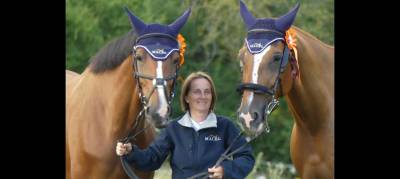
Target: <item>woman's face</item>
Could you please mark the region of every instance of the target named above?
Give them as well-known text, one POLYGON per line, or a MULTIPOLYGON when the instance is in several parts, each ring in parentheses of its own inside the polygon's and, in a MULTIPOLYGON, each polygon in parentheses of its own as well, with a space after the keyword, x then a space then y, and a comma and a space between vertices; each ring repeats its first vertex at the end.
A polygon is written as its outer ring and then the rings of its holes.
POLYGON ((204 78, 197 78, 192 81, 190 85, 190 89, 186 97, 185 96, 185 100, 189 105, 190 111, 191 113, 195 112, 204 113, 208 113, 210 109, 212 98, 212 93, 211 84, 204 78))

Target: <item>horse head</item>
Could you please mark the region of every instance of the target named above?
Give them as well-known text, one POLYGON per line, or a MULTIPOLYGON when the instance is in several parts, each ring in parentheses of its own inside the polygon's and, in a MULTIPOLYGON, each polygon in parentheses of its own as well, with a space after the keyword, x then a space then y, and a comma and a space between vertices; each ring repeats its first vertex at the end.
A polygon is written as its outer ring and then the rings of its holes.
POLYGON ((171 113, 171 105, 174 95, 174 89, 178 71, 183 59, 180 56, 180 44, 177 39, 180 30, 186 22, 191 12, 189 9, 180 17, 172 23, 168 25, 154 24, 146 24, 143 22, 130 11, 126 8, 132 27, 138 36, 135 42, 132 55, 135 77, 136 78, 139 90, 139 95, 145 114, 146 119, 153 122, 156 128, 160 128, 165 127, 168 122, 168 119, 171 113))
POLYGON ((242 18, 246 25, 247 29, 247 35, 244 46, 239 52, 240 65, 242 70, 242 83, 238 86, 238 90, 242 95, 241 105, 238 110, 238 115, 241 127, 250 135, 256 136, 260 134, 264 131, 269 131, 267 120, 272 111, 277 107, 279 103, 278 98, 288 93, 291 88, 293 80, 293 75, 298 74, 297 68, 287 64, 292 58, 291 50, 288 47, 285 38, 285 34, 292 24, 294 20, 300 4, 298 4, 286 14, 276 19, 264 18, 255 18, 248 10, 244 3, 240 0, 240 11, 242 18))

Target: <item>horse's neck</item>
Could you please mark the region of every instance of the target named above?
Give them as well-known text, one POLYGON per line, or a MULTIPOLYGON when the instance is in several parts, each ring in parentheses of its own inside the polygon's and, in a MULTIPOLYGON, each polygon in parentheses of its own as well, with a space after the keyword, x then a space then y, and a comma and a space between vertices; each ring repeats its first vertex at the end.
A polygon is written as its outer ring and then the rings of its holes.
POLYGON ((123 137, 135 121, 136 116, 139 112, 139 108, 140 104, 138 96, 138 92, 136 86, 136 82, 133 76, 132 62, 131 62, 130 58, 124 61, 120 66, 112 70, 97 74, 92 74, 89 69, 86 71, 94 84, 95 92, 93 95, 98 99, 99 103, 95 104, 98 108, 102 109, 103 116, 97 116, 100 121, 97 123, 105 129, 105 134, 113 138, 116 137, 123 137))
POLYGON ((333 119, 333 48, 326 45, 302 31, 296 28, 297 34, 298 60, 300 71, 300 78, 296 79, 291 90, 288 94, 288 105, 294 115, 296 124, 300 127, 304 127, 311 131, 316 132, 328 123, 330 119, 333 119))

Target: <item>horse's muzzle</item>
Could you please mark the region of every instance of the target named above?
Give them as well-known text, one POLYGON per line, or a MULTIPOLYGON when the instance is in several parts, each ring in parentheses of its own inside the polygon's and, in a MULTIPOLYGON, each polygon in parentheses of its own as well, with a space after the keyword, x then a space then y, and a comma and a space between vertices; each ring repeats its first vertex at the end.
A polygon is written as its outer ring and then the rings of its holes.
POLYGON ((154 123, 156 128, 164 128, 168 125, 169 121, 167 117, 166 119, 160 120, 154 123))
POLYGON ((146 114, 148 121, 152 122, 156 128, 164 128, 168 124, 170 112, 171 111, 169 105, 167 110, 166 108, 166 111, 161 112, 161 114, 158 110, 157 112, 151 110, 146 112, 146 114))
POLYGON ((255 110, 253 109, 255 108, 251 109, 245 113, 238 111, 238 120, 239 118, 241 128, 244 130, 247 135, 255 136, 261 134, 264 129, 265 125, 264 124, 264 114, 259 110, 255 110))

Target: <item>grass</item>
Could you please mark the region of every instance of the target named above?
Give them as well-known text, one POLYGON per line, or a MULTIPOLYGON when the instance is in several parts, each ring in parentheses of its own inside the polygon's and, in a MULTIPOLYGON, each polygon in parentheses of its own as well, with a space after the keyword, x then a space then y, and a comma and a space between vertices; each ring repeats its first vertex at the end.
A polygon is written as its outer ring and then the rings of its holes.
POLYGON ((169 164, 169 160, 165 160, 165 161, 159 170, 155 171, 154 179, 168 179, 172 178, 172 172, 169 164))

